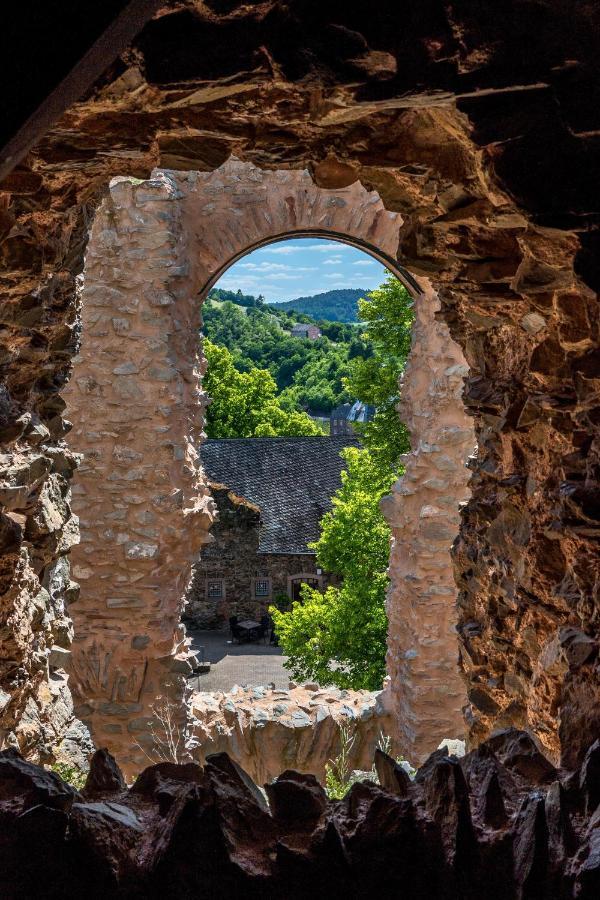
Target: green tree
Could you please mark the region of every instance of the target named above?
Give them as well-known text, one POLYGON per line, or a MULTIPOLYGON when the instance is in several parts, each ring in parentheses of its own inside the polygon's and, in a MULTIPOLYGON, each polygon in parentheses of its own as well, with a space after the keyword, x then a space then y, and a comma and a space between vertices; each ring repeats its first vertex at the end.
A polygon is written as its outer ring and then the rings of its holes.
POLYGON ((329 587, 324 594, 307 586, 302 587, 302 602, 295 602, 289 612, 271 610, 281 646, 289 659, 289 666, 297 679, 311 678, 321 683, 356 689, 375 689, 380 688, 385 671, 387 620, 385 609, 390 532, 378 504, 402 470, 398 457, 409 449, 408 433, 398 418, 398 383, 410 346, 413 313, 410 295, 394 277, 389 275, 383 285, 359 302, 359 315, 366 324, 365 336, 372 343, 373 355, 367 358, 356 356, 351 363, 351 373, 343 381, 349 393, 376 407, 375 420, 360 427, 365 445, 364 449, 349 448, 343 452, 348 469, 342 473, 342 485, 333 500, 332 508, 321 521, 321 535, 315 546, 318 563, 322 568, 343 578, 341 587, 329 587))
POLYGON ((385 671, 387 621, 385 612, 386 570, 389 552, 389 529, 379 509, 379 501, 390 489, 395 474, 377 463, 366 449, 348 448, 342 452, 348 469, 342 473, 342 485, 333 500, 332 509, 322 518, 320 538, 314 546, 320 567, 343 578, 342 587, 329 587, 325 593, 302 586, 302 602, 294 602, 290 612, 271 611, 281 646, 289 659, 289 668, 297 679, 314 679, 322 684, 336 684, 340 687, 374 689, 380 688, 385 671))
POLYGON ((389 272, 385 281, 378 289, 369 292, 366 299, 359 300, 359 315, 365 326, 364 338, 373 346, 373 355, 367 358, 358 355, 350 361, 350 374, 342 380, 348 394, 376 407, 374 419, 369 423, 358 425, 357 429, 373 456, 378 458, 381 464, 396 468, 401 455, 409 450, 409 437, 406 427, 399 419, 398 404, 400 398, 399 381, 411 344, 411 331, 414 314, 412 298, 404 286, 389 272))
POLYGON ((321 433, 317 425, 303 412, 285 410, 278 401, 277 386, 269 371, 252 367, 248 372, 240 372, 235 368, 233 355, 226 349, 204 339, 204 351, 208 364, 203 386, 211 400, 207 410, 206 427, 208 436, 213 438, 317 435, 321 433))
POLYGON ((361 327, 331 323, 333 339, 325 336, 315 341, 292 337, 289 331, 295 320, 302 318, 312 321, 308 316, 293 315, 268 307, 256 306, 259 298, 243 295, 244 303, 252 301, 251 306, 231 301, 237 296, 233 292, 213 291, 203 307, 204 333, 213 343, 226 347, 232 354, 236 370, 247 373, 253 368, 268 370, 275 380, 280 392, 290 391, 285 408, 318 410, 327 412, 340 403, 351 398, 342 381, 351 374, 351 356, 369 356, 372 347, 361 337, 361 327))

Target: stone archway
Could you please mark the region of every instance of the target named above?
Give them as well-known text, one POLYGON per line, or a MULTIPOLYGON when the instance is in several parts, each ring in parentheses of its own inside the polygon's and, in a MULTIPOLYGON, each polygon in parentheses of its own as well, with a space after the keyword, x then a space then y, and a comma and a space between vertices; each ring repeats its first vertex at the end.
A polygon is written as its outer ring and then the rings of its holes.
POLYGON ((389 665, 393 703, 403 722, 400 742, 413 757, 432 749, 438 737, 462 732, 463 689, 458 675, 453 603, 455 592, 448 549, 458 527, 458 508, 449 501, 449 485, 465 494, 464 444, 451 429, 465 427, 460 391, 466 368, 462 352, 435 317, 437 301, 430 284, 413 280, 396 262, 402 218, 359 182, 334 191, 317 187, 307 171, 264 171, 233 158, 212 173, 156 171, 148 182, 116 177, 94 220, 86 257, 82 295, 83 340, 68 398, 70 418, 76 423, 71 442, 85 456, 73 489, 75 510, 81 519, 81 544, 73 551, 74 575, 82 584, 81 598, 73 609, 75 627, 72 684, 79 701, 76 713, 91 726, 96 743, 109 746, 126 770, 140 767, 151 743, 156 699, 167 695, 181 723, 185 718, 185 677, 190 671, 189 654, 179 615, 191 564, 208 538, 214 510, 198 459, 205 401, 201 386, 202 360, 197 336, 201 321, 198 288, 204 295, 226 267, 253 248, 290 235, 324 235, 364 247, 392 268, 417 297, 416 352, 427 346, 426 362, 409 366, 405 389, 412 427, 419 436, 405 476, 385 508, 396 538, 391 567, 389 665), (453 458, 452 478, 439 479, 423 460, 453 458), (397 500, 410 495, 410 513, 421 523, 413 534, 397 500), (431 556, 424 567, 413 554, 419 547, 431 556))

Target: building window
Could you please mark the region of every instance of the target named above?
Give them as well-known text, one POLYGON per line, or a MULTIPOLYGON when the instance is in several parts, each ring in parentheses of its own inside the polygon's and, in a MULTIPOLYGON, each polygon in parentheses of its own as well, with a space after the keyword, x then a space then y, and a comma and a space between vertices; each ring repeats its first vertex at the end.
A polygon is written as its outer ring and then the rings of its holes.
POLYGON ((223 579, 207 579, 206 586, 206 595, 208 599, 218 600, 219 599, 223 599, 224 595, 224 583, 223 579))
POLYGON ((271 578, 253 578, 254 588, 254 596, 257 598, 269 598, 271 595, 271 578))

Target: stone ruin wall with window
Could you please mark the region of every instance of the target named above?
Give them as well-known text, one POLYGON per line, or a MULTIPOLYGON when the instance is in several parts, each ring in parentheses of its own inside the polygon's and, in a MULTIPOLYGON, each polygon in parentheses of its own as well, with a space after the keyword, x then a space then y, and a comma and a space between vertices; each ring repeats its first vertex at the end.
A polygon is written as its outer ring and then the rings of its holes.
MULTIPOLYGON (((69 491, 77 461, 66 444, 63 391, 77 350, 80 309, 77 287, 91 224, 114 175, 146 180, 154 168, 212 172, 233 154, 263 170, 309 171, 314 185, 335 191, 355 182, 377 191, 385 208, 403 217, 392 255, 438 289, 439 313, 470 366, 462 396, 475 425, 477 453, 470 462, 470 490, 454 549, 460 665, 468 695, 465 719, 473 754, 463 763, 435 758, 407 797, 394 769, 383 771, 388 793, 361 788, 341 807, 329 805, 315 786, 287 775, 271 789, 272 813, 223 759, 197 769, 148 774, 131 794, 102 755, 95 763, 87 797, 118 797, 129 810, 146 802, 143 861, 130 853, 141 842, 138 826, 91 830, 95 804, 73 804, 74 793, 39 771, 5 754, 4 879, 60 874, 76 897, 131 876, 146 896, 167 894, 179 877, 191 891, 242 891, 262 880, 274 897, 286 897, 300 879, 304 892, 401 890, 478 898, 493 888, 498 896, 597 897, 598 857, 588 825, 597 803, 598 737, 600 706, 597 558, 599 391, 598 242, 596 198, 598 103, 597 4, 507 3, 505 15, 492 16, 482 5, 412 4, 400 28, 396 3, 365 13, 364 5, 319 6, 307 17, 304 4, 292 1, 239 7, 181 2, 162 8, 116 65, 44 135, 21 167, 2 184, 2 452, 0 726, 2 743, 37 759, 50 758, 74 720, 67 678, 70 619, 89 603, 106 648, 90 658, 94 690, 105 691, 113 716, 140 682, 177 665, 178 635, 163 630, 161 609, 121 608, 121 622, 146 615, 154 630, 153 652, 143 656, 144 632, 122 658, 111 652, 102 591, 90 599, 84 582, 80 600, 67 561, 78 534, 69 491), (544 762, 527 735, 488 737, 507 724, 528 729, 565 768, 563 774, 544 762), (224 863, 207 872, 201 861, 209 845, 224 863), (176 802, 165 821, 165 784, 176 802), (235 63, 222 49, 236 45, 235 63), (40 865, 30 866, 34 844, 40 865)), ((135 291, 125 278, 115 288, 110 327, 122 345, 135 291)), ((183 492, 159 517, 180 536, 186 513, 209 527, 210 509, 190 508, 183 492)), ((141 333, 158 341, 160 311, 171 299, 146 295, 141 333)), ((159 449, 174 484, 189 464, 183 442, 159 449)), ((145 227, 168 244, 173 234, 164 215, 146 223, 132 208, 131 236, 145 227)), ((171 575, 170 562, 130 549, 149 577, 171 575)), ((174 380, 182 392, 196 390, 196 374, 184 366, 174 380)), ((140 398, 120 398, 130 418, 140 398)), ((85 401, 93 412, 93 383, 85 401)))
MULTIPOLYGON (((206 292, 226 265, 253 246, 285 234, 322 233, 365 246, 393 267, 402 216, 386 209, 380 197, 357 182, 332 190, 318 187, 307 171, 265 171, 233 158, 213 173, 157 171, 149 181, 115 178, 94 219, 83 272, 81 349, 75 363, 78 373, 66 391, 73 426, 72 444, 85 455, 75 485, 75 510, 79 514, 82 540, 73 553, 74 571, 85 586, 73 611, 75 624, 71 684, 78 700, 76 712, 91 729, 94 739, 108 745, 129 771, 141 766, 143 754, 152 751, 157 698, 174 706, 180 727, 185 728, 189 676, 195 664, 180 617, 191 566, 201 546, 208 541, 215 508, 198 457, 205 397, 199 380, 205 363, 199 354, 200 291, 206 292)), ((419 757, 442 737, 462 732, 460 703, 447 701, 450 684, 455 698, 464 692, 457 669, 446 662, 457 654, 453 607, 435 633, 390 631, 390 652, 397 658, 412 654, 421 641, 438 646, 415 676, 432 682, 426 702, 440 695, 433 719, 418 716, 419 691, 414 692, 414 719, 398 718, 398 744, 419 757)), ((445 596, 454 589, 447 541, 439 544, 439 564, 433 577, 445 596)), ((460 362, 461 353, 445 326, 438 325, 430 314, 427 323, 460 362)), ((402 680, 394 679, 391 688, 399 709, 410 684, 409 669, 402 680)), ((415 598, 406 590, 389 596, 409 613, 415 598)), ((417 302, 432 295, 431 285, 409 281, 417 302)), ((415 612, 417 619, 439 600, 424 593, 415 612)), ((460 468, 462 448, 454 450, 460 468)))
MULTIPOLYGON (((211 530, 213 541, 205 545, 199 561, 193 566, 191 583, 186 595, 187 604, 184 613, 184 621, 198 628, 221 628, 227 626, 230 615, 260 621, 277 595, 288 595, 290 577, 300 573, 314 573, 317 578, 315 554, 272 554, 258 551, 259 541, 260 509, 224 486, 211 483, 210 490, 216 506, 217 516, 211 530), (256 596, 255 581, 267 579, 268 594, 264 596, 256 596), (208 596, 208 585, 215 581, 221 588, 221 596, 208 596)), ((330 582, 327 576, 321 576, 323 586, 330 582)))

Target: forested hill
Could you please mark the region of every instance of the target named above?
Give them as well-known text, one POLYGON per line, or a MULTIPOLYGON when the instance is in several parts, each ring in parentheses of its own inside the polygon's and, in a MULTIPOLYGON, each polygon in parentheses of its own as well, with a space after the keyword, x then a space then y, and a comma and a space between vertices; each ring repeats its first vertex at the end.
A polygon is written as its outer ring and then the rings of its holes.
POLYGON ((231 354, 236 369, 242 373, 248 373, 254 368, 269 370, 277 385, 280 401, 286 409, 328 413, 334 407, 353 398, 345 390, 343 380, 350 375, 351 361, 358 357, 369 358, 372 353, 371 345, 363 338, 360 326, 338 322, 319 320, 322 336, 315 341, 291 336, 291 327, 300 319, 311 321, 307 315, 281 310, 279 306, 251 305, 249 295, 244 296, 245 304, 233 302, 225 297, 225 292, 212 292, 204 303, 202 311, 204 335, 215 345, 226 348, 231 354))
POLYGON ((270 304, 277 309, 287 311, 294 311, 308 315, 317 320, 323 319, 348 323, 357 321, 357 300, 367 295, 366 289, 348 288, 327 291, 313 296, 302 297, 289 301, 270 304))

